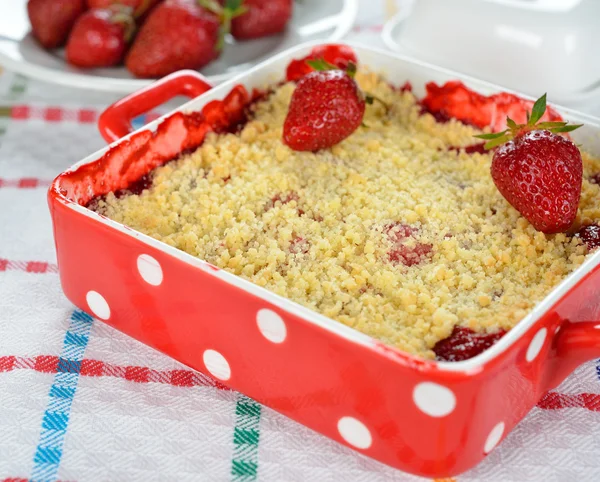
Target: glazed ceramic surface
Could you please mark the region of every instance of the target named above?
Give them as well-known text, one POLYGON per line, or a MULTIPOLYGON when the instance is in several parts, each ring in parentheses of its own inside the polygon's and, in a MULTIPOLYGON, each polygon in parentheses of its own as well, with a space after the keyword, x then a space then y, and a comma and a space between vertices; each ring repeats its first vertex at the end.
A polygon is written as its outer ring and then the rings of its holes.
MULTIPOLYGON (((431 477, 453 476, 474 466, 493 450, 548 390, 558 385, 578 364, 600 355, 600 250, 560 285, 519 324, 490 349, 472 359, 456 363, 425 361, 384 345, 352 329, 187 254, 101 216, 83 206, 94 196, 118 189, 190 146, 186 126, 194 124, 197 133, 204 128, 196 112, 202 110, 206 119, 234 110, 248 100, 249 91, 282 79, 289 60, 305 56, 315 44, 311 42, 288 51, 213 89, 196 72, 177 73, 113 105, 99 121, 103 136, 114 141, 109 148, 96 152, 56 179, 49 192, 61 282, 66 296, 77 306, 123 332, 238 391, 355 450, 404 471, 431 477), (181 93, 195 98, 178 110, 129 135, 131 117, 181 93), (170 133, 169 142, 159 142, 161 129, 170 133)), ((423 95, 425 82, 461 79, 467 86, 486 94, 506 89, 407 58, 350 44, 361 63, 385 74, 396 86, 410 80, 418 97, 423 95)), ((558 108, 564 118, 587 124, 575 134, 575 140, 600 155, 598 120, 558 108)))

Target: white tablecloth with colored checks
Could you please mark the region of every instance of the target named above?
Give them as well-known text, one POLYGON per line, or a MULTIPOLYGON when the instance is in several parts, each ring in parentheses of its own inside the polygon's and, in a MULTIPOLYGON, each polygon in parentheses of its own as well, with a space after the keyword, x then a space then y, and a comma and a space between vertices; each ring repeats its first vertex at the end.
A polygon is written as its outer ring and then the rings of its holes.
MULTIPOLYGON (((49 214, 46 205, 46 189, 54 175, 104 145, 94 125, 99 112, 117 98, 113 95, 69 89, 26 79, 5 70, 0 74, 0 481, 254 481, 424 481, 361 456, 305 428, 235 392, 216 387, 213 382, 77 310, 64 297, 59 282, 49 214)), ((520 482, 525 481, 600 482, 600 365, 588 362, 539 405, 479 467, 456 478, 460 481, 520 482)), ((348 38, 382 47, 379 35, 383 21, 395 8, 393 1, 375 0, 361 2, 358 24, 348 38)))

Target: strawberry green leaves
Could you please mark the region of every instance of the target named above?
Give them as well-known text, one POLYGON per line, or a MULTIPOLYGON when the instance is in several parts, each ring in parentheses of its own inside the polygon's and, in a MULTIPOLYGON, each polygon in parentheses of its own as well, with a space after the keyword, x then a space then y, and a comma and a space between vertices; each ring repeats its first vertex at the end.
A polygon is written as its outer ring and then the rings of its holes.
POLYGON ((527 124, 518 124, 507 116, 506 123, 509 128, 501 132, 496 133, 476 135, 475 137, 480 139, 487 140, 484 149, 490 149, 496 147, 525 133, 534 130, 547 130, 555 134, 572 132, 583 125, 570 125, 566 122, 539 122, 546 111, 546 93, 538 99, 537 99, 532 108, 531 112, 526 112, 527 124))
POLYGON ((527 124, 529 126, 534 126, 542 117, 546 110, 546 92, 543 96, 536 100, 532 108, 531 114, 529 117, 527 124))
MULTIPOLYGON (((549 130, 554 133, 564 133, 573 131, 583 125, 567 125, 567 122, 546 122, 538 123, 546 111, 546 94, 545 94, 537 100, 533 105, 531 114, 528 118, 527 127, 534 127, 537 129, 544 129, 549 130)), ((509 120, 507 119, 507 125, 509 120)), ((517 127, 515 123, 515 129, 517 127)))
MULTIPOLYGON (((307 60, 305 63, 317 71, 342 70, 334 64, 328 62, 322 58, 307 60)), ((353 61, 349 61, 345 70, 345 72, 350 78, 354 79, 357 71, 357 66, 353 61)))
POLYGON ((564 133, 571 132, 583 126, 583 124, 575 125, 567 125, 567 123, 565 123, 565 125, 558 127, 547 129, 549 130, 553 133, 564 133))
POLYGON ((485 134, 474 136, 481 139, 489 141, 485 143, 484 148, 485 150, 491 149, 506 142, 511 139, 508 129, 501 132, 495 133, 485 134))
POLYGON ((306 63, 316 71, 339 70, 338 67, 328 62, 322 58, 317 58, 319 59, 307 60, 306 63))

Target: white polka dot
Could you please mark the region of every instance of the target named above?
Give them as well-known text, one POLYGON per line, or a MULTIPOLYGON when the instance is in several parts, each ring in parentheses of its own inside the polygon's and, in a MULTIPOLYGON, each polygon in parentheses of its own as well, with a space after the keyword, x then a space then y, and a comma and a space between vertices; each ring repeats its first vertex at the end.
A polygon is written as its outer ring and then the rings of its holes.
POLYGON ((372 437, 367 427, 360 421, 352 417, 343 417, 338 421, 337 428, 342 438, 349 444, 360 449, 366 449, 370 447, 372 443, 372 437))
POLYGON ((257 324, 260 332, 266 339, 274 343, 281 343, 286 339, 287 331, 285 323, 279 315, 273 311, 268 309, 260 309, 257 314, 257 324))
POLYGON ((96 317, 105 320, 109 319, 111 313, 110 308, 107 302, 104 297, 95 291, 89 291, 86 296, 86 300, 89 308, 96 317))
POLYGON ((204 352, 203 356, 203 360, 207 370, 216 378, 223 380, 228 380, 231 376, 231 370, 229 364, 222 354, 214 350, 210 349, 204 352))
POLYGON ((490 452, 497 446, 501 439, 504 433, 505 427, 504 422, 501 422, 495 426, 489 434, 485 443, 484 450, 486 454, 490 452))
POLYGON ((154 258, 146 254, 141 254, 137 259, 137 267, 140 274, 143 279, 149 284, 153 286, 158 286, 162 283, 163 279, 163 274, 162 269, 158 261, 154 258))
POLYGON ((556 334, 561 330, 562 326, 563 325, 558 325, 555 330, 555 334, 556 334))
POLYGON ((600 323, 599 325, 595 325, 594 328, 596 329, 600 329, 600 323))
POLYGON ((423 412, 433 417, 442 417, 451 413, 454 409, 456 405, 456 398, 453 392, 449 389, 441 385, 431 382, 424 382, 417 385, 413 391, 413 399, 418 408, 423 412))
POLYGON ((537 356, 541 350, 543 346, 546 336, 547 332, 547 328, 541 328, 536 334, 533 338, 527 350, 526 356, 526 360, 529 362, 533 361, 537 356))

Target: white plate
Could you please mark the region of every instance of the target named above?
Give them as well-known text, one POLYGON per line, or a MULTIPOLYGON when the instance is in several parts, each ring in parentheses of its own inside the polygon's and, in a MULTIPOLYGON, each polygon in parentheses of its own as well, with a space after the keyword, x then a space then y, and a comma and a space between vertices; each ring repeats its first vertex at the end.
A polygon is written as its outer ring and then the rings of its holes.
MULTIPOLYGON (((152 80, 136 79, 123 67, 95 69, 79 69, 66 64, 63 50, 46 51, 32 38, 26 12, 26 0, 10 0, 10 7, 6 4, 0 8, 0 65, 29 77, 73 87, 123 93, 130 93, 150 84, 152 80)), ((228 39, 221 57, 201 70, 211 83, 217 84, 261 62, 279 52, 290 48, 302 42, 318 39, 326 41, 338 41, 351 29, 357 14, 358 0, 296 0, 294 4, 294 12, 293 17, 285 32, 278 35, 250 41, 236 42, 232 39, 228 39)))

